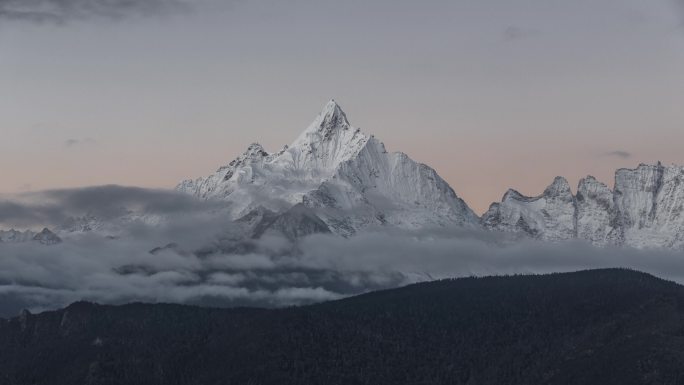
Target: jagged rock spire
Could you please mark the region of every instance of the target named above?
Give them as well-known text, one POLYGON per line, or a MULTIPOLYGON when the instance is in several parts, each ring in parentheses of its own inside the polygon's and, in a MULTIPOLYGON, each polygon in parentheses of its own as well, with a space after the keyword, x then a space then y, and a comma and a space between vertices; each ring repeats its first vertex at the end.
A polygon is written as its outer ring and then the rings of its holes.
POLYGON ((316 118, 308 127, 294 142, 292 146, 309 142, 321 140, 329 140, 343 132, 351 130, 351 126, 344 111, 334 99, 331 99, 323 108, 319 115, 316 118))

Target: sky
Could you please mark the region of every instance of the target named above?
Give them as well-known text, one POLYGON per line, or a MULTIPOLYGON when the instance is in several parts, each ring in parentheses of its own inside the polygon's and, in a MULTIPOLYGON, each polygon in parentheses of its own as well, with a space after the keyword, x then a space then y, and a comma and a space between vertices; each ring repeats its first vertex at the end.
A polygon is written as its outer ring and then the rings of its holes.
POLYGON ((233 0, 0 0, 0 162, 4 165, 0 193, 110 184, 170 189, 180 180, 209 174, 257 141, 273 152, 292 142, 331 97, 340 103, 353 125, 382 140, 390 151, 402 151, 436 169, 478 214, 510 188, 535 196, 558 175, 566 176, 572 185, 588 173, 611 185, 614 169, 656 162, 684 164, 684 0, 427 0, 423 1, 391 0, 233 0))

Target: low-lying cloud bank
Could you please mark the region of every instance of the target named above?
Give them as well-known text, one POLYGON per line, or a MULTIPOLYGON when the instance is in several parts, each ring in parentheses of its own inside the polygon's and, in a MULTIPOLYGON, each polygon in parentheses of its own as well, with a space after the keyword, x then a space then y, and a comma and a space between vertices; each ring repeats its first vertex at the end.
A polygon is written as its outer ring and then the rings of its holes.
POLYGON ((654 251, 593 247, 582 242, 548 244, 529 240, 513 240, 501 234, 457 229, 427 229, 417 232, 375 230, 347 239, 331 235, 313 235, 295 242, 276 235, 268 235, 258 240, 241 240, 236 225, 221 214, 221 205, 217 203, 201 203, 170 192, 109 186, 89 189, 65 190, 27 194, 16 200, 0 202, 0 223, 19 221, 27 224, 44 220, 58 221, 77 214, 97 212, 100 216, 114 218, 125 206, 164 216, 168 220, 150 225, 144 221, 131 220, 117 237, 108 237, 98 232, 75 235, 59 245, 47 246, 36 243, 0 243, 0 316, 13 316, 24 307, 34 311, 60 307, 79 299, 114 304, 136 301, 169 302, 222 306, 286 306, 336 299, 373 290, 399 286, 420 281, 460 276, 559 272, 608 267, 628 267, 684 283, 684 253, 673 251, 654 251))
POLYGON ((16 227, 25 227, 60 226, 71 221, 75 218, 94 217, 104 221, 117 220, 129 212, 143 213, 148 216, 170 216, 205 215, 225 207, 225 203, 200 201, 190 196, 171 190, 151 189, 113 185, 68 189, 59 189, 0 196, 0 224, 3 228, 16 227))
POLYGON ((54 23, 61 24, 76 20, 83 20, 96 18, 119 19, 140 16, 153 16, 162 15, 188 10, 190 2, 179 0, 0 0, 0 21, 4 20, 37 23, 54 23))

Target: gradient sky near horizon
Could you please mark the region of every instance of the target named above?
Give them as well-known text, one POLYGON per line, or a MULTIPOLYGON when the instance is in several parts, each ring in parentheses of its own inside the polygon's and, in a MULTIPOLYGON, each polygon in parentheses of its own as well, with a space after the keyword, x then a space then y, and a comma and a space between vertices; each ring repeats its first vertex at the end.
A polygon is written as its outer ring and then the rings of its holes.
POLYGON ((684 164, 684 0, 422 0, 289 0, 207 0, 183 1, 165 0, 125 1, 83 0, 0 0, 0 161, 3 165, 0 193, 105 184, 171 188, 181 179, 206 175, 233 159, 255 140, 273 152, 290 143, 332 97, 342 105, 352 124, 384 141, 389 151, 402 151, 436 169, 478 214, 510 188, 535 196, 558 175, 566 176, 572 185, 588 173, 611 185, 614 169, 654 162, 684 164))

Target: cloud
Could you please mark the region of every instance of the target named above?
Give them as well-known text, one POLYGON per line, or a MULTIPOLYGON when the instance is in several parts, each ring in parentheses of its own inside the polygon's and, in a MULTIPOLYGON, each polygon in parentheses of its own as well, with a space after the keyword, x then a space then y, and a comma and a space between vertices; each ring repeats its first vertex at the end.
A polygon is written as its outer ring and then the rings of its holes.
POLYGON ((602 155, 606 156, 611 157, 616 157, 624 159, 628 159, 632 157, 632 153, 622 150, 617 150, 613 151, 607 152, 602 155))
POLYGON ((335 299, 365 292, 439 278, 504 274, 557 272, 606 267, 630 267, 684 283, 684 254, 672 251, 642 251, 629 249, 597 248, 581 242, 549 244, 527 240, 514 242, 500 234, 449 229, 415 232, 387 231, 371 232, 347 239, 331 235, 314 235, 295 242, 270 235, 260 240, 224 240, 220 243, 210 241, 229 230, 231 223, 221 224, 201 216, 190 218, 176 218, 173 224, 158 226, 146 231, 133 231, 118 239, 108 239, 95 234, 80 235, 55 246, 48 247, 37 244, 0 244, 0 316, 11 316, 24 307, 36 311, 58 307, 79 300, 118 304, 134 301, 167 302, 219 306, 290 306, 335 299), (156 253, 147 252, 153 247, 170 241, 178 245, 156 253), (244 252, 236 252, 236 247, 225 247, 231 243, 249 243, 244 252), (203 244, 212 246, 200 253, 186 252, 203 244), (199 235, 205 236, 202 242, 193 241, 199 235))
POLYGON ((157 216, 180 215, 189 215, 210 212, 224 208, 226 203, 218 202, 202 202, 187 195, 170 190, 138 188, 112 185, 70 189, 61 189, 22 193, 10 196, 0 197, 0 225, 27 227, 60 226, 76 218, 85 217, 94 217, 103 221, 120 219, 128 214, 140 213, 149 218, 157 216))
POLYGON ((139 16, 151 16, 162 15, 186 10, 189 6, 187 2, 179 0, 0 0, 0 20, 7 20, 38 23, 52 23, 61 24, 75 20, 98 19, 121 19, 139 16))
POLYGON ((65 140, 64 145, 65 147, 70 148, 77 146, 86 145, 93 145, 97 143, 95 139, 88 137, 80 139, 72 138, 65 140))
POLYGON ((512 239, 507 234, 458 228, 439 228, 405 231, 380 228, 349 238, 320 234, 293 241, 270 233, 258 240, 240 238, 242 229, 226 215, 221 202, 202 202, 172 191, 110 186, 56 190, 22 194, 0 201, 0 215, 5 223, 43 223, 48 220, 57 222, 72 215, 90 213, 106 219, 106 226, 87 233, 63 231, 64 243, 47 247, 33 242, 21 243, 0 242, 0 316, 13 316, 24 307, 36 311, 56 308, 80 300, 117 304, 135 301, 180 303, 219 306, 289 306, 336 299, 365 292, 439 278, 506 274, 559 272, 608 267, 624 267, 636 269, 684 283, 684 252, 672 251, 596 248, 583 242, 548 243, 512 239), (107 236, 118 230, 117 237, 107 236))

